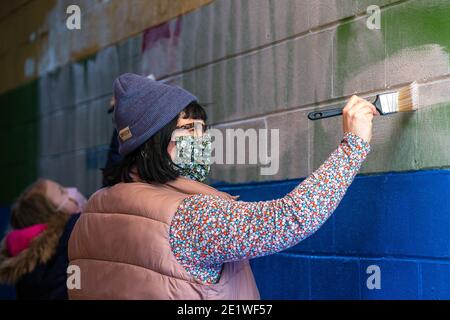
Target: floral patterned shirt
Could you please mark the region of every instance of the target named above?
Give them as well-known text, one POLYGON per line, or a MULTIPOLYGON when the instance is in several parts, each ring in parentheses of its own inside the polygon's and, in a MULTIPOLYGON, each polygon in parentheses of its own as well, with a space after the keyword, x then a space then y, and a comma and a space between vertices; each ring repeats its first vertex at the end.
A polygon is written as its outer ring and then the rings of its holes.
POLYGON ((353 133, 345 133, 343 140, 338 147, 319 168, 283 198, 269 201, 248 202, 224 199, 218 196, 198 194, 185 198, 177 209, 170 226, 170 244, 177 261, 195 278, 205 284, 218 283, 223 263, 258 257, 278 252, 295 245, 318 230, 337 207, 370 150, 369 144, 353 133))

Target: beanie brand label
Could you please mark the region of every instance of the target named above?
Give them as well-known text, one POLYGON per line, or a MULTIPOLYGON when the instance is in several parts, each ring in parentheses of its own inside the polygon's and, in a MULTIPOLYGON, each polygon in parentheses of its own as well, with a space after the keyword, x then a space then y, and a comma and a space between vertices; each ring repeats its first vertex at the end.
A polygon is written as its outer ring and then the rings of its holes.
POLYGON ((122 141, 125 141, 131 138, 132 136, 131 129, 130 131, 129 127, 125 127, 124 129, 120 130, 119 135, 122 141))

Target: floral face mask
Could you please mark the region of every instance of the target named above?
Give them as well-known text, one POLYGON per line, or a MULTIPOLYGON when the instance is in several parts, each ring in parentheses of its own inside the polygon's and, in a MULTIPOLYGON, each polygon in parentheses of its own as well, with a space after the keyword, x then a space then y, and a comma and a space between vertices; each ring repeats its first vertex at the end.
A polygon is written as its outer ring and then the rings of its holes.
POLYGON ((175 147, 176 153, 173 161, 175 170, 182 176, 201 182, 205 181, 210 171, 211 159, 211 135, 205 134, 202 136, 180 136, 175 138, 175 147))

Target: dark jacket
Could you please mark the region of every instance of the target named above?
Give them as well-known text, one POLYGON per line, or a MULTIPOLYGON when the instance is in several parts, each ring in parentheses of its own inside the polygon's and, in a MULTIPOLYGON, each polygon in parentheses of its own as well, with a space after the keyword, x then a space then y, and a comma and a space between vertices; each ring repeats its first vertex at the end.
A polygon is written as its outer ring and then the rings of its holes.
POLYGON ((80 214, 74 214, 65 219, 60 219, 49 223, 48 228, 32 241, 29 247, 14 257, 10 257, 4 242, 3 241, 0 256, 0 282, 14 284, 16 288, 16 295, 17 299, 31 299, 35 300, 62 299, 68 299, 66 281, 67 277, 68 257, 68 243, 71 232, 80 214))
MULTIPOLYGON (((120 155, 118 150, 119 148, 118 134, 116 129, 114 129, 112 135, 108 152, 107 160, 105 164, 104 170, 114 167, 121 163, 122 159, 124 158, 120 155)), ((103 187, 105 187, 109 186, 108 182, 104 177, 103 179, 103 187)))

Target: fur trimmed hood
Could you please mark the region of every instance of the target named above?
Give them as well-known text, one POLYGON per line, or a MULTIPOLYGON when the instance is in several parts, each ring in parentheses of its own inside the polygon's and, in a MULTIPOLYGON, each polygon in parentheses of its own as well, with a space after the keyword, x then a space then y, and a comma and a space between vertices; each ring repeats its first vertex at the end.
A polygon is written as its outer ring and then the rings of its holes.
POLYGON ((45 230, 38 236, 32 240, 29 247, 21 252, 16 256, 12 257, 9 253, 6 243, 6 236, 2 241, 0 247, 0 283, 9 284, 15 284, 23 275, 30 273, 40 264, 47 263, 54 255, 58 246, 59 240, 63 232, 70 215, 64 214, 57 214, 47 224, 47 229, 45 230))

